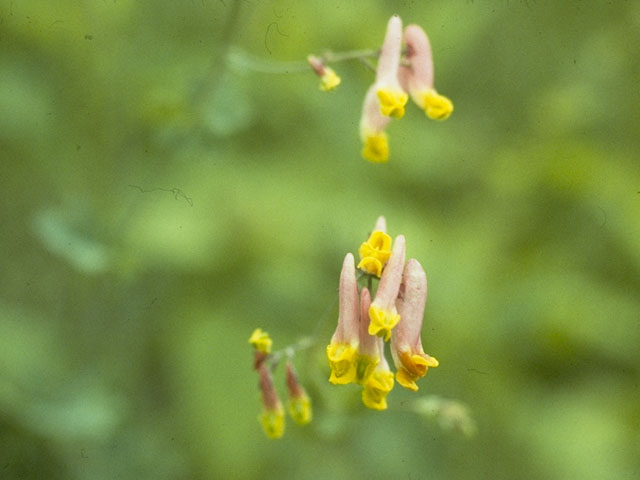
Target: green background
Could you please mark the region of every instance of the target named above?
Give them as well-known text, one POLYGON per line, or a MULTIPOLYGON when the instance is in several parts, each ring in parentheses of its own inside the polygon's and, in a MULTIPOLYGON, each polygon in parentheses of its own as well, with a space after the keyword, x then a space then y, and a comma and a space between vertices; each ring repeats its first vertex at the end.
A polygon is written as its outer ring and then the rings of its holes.
MULTIPOLYGON (((640 477, 640 2, 510 1, 341 2, 266 1, 0 0, 0 343, 0 478, 140 479, 237 478, 631 479, 640 477), (390 234, 406 235, 408 254, 423 263, 429 279, 429 298, 423 333, 425 350, 440 360, 414 394, 395 386, 387 412, 369 411, 360 404, 358 388, 330 386, 323 350, 335 326, 338 276, 344 253, 357 250, 379 215, 386 215, 390 234), (373 165, 361 159, 358 126, 362 99, 374 76, 357 61, 334 64, 343 81, 334 93, 321 93, 311 71, 271 74, 313 53, 378 47, 392 13, 426 28, 434 50, 437 90, 453 99, 456 112, 444 123, 431 122, 414 106, 388 128, 392 157, 387 165, 373 165), (311 334, 316 344, 293 359, 314 404, 314 421, 303 429, 289 421, 283 439, 267 440, 257 420, 260 401, 248 338, 255 327, 267 329, 279 349, 311 334), (429 394, 467 404, 478 434, 468 437, 410 412, 411 401, 429 394)), ((276 385, 284 395, 281 370, 276 385)))

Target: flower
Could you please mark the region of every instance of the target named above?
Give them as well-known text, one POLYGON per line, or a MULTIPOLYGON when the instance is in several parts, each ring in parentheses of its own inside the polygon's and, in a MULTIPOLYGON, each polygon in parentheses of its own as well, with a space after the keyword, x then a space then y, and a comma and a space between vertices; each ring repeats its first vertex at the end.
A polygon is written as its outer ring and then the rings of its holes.
POLYGON ((303 387, 299 383, 296 375, 290 362, 288 362, 286 366, 286 381, 289 394, 288 410, 291 416, 298 425, 307 425, 312 419, 312 412, 310 399, 303 387))
POLYGON ((264 362, 271 353, 272 341, 268 333, 259 328, 256 328, 249 339, 249 343, 255 348, 254 359, 254 370, 258 370, 259 366, 264 362))
POLYGON ((389 122, 390 117, 402 118, 408 98, 401 86, 398 79, 398 71, 401 53, 402 39, 402 23, 399 17, 394 14, 388 22, 387 29, 379 57, 376 73, 376 81, 368 90, 365 97, 360 124, 360 134, 363 145, 362 156, 369 161, 379 163, 387 161, 389 154, 388 139, 384 130, 389 122))
POLYGON ((384 411, 387 407, 386 397, 394 385, 394 375, 390 370, 384 354, 384 341, 379 337, 368 334, 368 329, 370 322, 368 312, 371 302, 369 291, 365 286, 361 293, 360 350, 358 361, 358 382, 363 386, 362 397, 363 404, 369 408, 384 411))
POLYGON ((376 81, 374 85, 376 88, 376 95, 380 104, 380 112, 384 115, 400 119, 404 116, 405 110, 405 106, 408 100, 408 96, 401 86, 398 79, 398 72, 400 61, 402 45, 402 22, 399 16, 395 15, 390 18, 381 50, 376 73, 376 81))
POLYGON ((400 65, 399 78, 402 87, 409 92, 413 101, 422 109, 429 118, 437 120, 445 120, 450 116, 453 110, 453 104, 448 98, 437 93, 434 87, 434 72, 431 48, 427 35, 419 25, 408 25, 404 32, 404 38, 406 45, 406 57, 410 65, 400 65))
POLYGON ((357 356, 359 341, 358 335, 359 325, 359 317, 358 292, 355 274, 355 262, 352 254, 348 253, 345 257, 340 277, 339 294, 339 315, 337 328, 326 350, 330 367, 332 371, 329 381, 335 384, 347 384, 355 381, 357 374, 357 356))
POLYGON ((403 266, 405 257, 405 239, 403 235, 397 236, 387 265, 382 274, 375 297, 369 309, 370 324, 368 328, 369 334, 384 337, 385 341, 389 340, 391 336, 391 331, 398 323, 401 317, 397 312, 395 303, 401 283, 403 266))
POLYGON ((410 259, 405 266, 402 276, 402 285, 399 296, 396 302, 397 309, 401 317, 391 340, 391 350, 395 365, 397 369, 396 379, 401 386, 416 392, 418 387, 415 381, 425 376, 429 367, 437 367, 439 363, 435 358, 430 356, 424 352, 420 336, 427 295, 427 281, 425 272, 419 262, 414 259, 410 259))
POLYGON ((391 253, 392 238, 386 232, 386 220, 381 216, 378 220, 374 229, 369 238, 366 242, 362 243, 359 249, 360 262, 358 263, 357 268, 362 270, 367 273, 380 277, 383 269, 388 260, 391 253))
POLYGON ((341 83, 341 79, 332 68, 325 65, 320 58, 310 55, 307 59, 313 70, 320 78, 319 88, 323 91, 330 91, 335 89, 341 83))
POLYGON ((248 342, 258 351, 267 354, 271 353, 272 340, 267 332, 262 331, 262 329, 258 328, 253 331, 253 332, 248 342))
POLYGON ((260 385, 262 396, 263 406, 263 410, 259 418, 266 435, 270 438, 277 439, 283 435, 285 426, 284 411, 281 403, 273 384, 271 373, 264 363, 261 363, 259 367, 260 385))

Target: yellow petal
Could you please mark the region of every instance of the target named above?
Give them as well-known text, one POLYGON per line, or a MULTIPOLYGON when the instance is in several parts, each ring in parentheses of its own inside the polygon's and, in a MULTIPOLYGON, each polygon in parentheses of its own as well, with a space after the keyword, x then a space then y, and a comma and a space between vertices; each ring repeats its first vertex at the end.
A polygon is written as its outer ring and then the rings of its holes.
POLYGON ((393 373, 387 370, 379 369, 374 371, 363 385, 362 400, 365 406, 372 409, 381 410, 385 410, 387 407, 386 397, 391 390, 393 389, 394 383, 393 373))
POLYGON ((349 344, 336 342, 328 345, 326 349, 329 364, 332 371, 329 380, 332 384, 348 384, 356 381, 357 373, 357 348, 349 344))
POLYGON ((325 73, 321 76, 320 80, 320 84, 319 88, 323 91, 330 91, 335 89, 341 82, 341 78, 337 75, 335 71, 329 67, 324 68, 325 73))
POLYGON ((266 435, 270 438, 275 439, 282 437, 285 425, 284 413, 281 405, 279 408, 272 410, 266 410, 261 414, 259 418, 266 435))
POLYGON ((383 132, 378 134, 367 136, 365 140, 362 152, 362 156, 367 160, 374 163, 383 163, 388 160, 389 154, 388 140, 386 134, 383 132))
POLYGON ((252 344, 255 349, 268 355, 271 351, 272 344, 272 340, 267 332, 262 331, 262 329, 256 328, 249 339, 249 343, 252 344))
POLYGON ((397 324, 400 320, 400 314, 385 310, 377 306, 372 304, 369 309, 370 323, 368 329, 368 333, 371 335, 376 335, 380 337, 384 337, 385 341, 389 340, 391 336, 391 331, 397 324))
POLYGON ((393 90, 382 88, 376 91, 380 104, 380 110, 383 115, 393 117, 399 119, 403 117, 405 112, 405 106, 408 100, 408 94, 400 90, 393 90))
POLYGON ((309 397, 305 394, 304 395, 297 397, 290 398, 288 406, 289 412, 291 416, 297 424, 301 425, 305 425, 312 421, 312 415, 311 402, 309 397))
POLYGON ((445 120, 450 116, 454 109, 453 104, 450 99, 437 93, 434 89, 425 92, 424 97, 424 104, 425 114, 430 118, 436 120, 445 120))

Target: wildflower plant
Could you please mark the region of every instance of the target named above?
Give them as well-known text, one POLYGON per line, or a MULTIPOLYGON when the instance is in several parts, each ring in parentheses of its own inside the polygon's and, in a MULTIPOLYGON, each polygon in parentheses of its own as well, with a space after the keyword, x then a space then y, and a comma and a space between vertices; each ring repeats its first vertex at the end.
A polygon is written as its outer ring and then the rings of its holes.
MULTIPOLYGON (((406 240, 402 234, 392 238, 387 232, 386 219, 380 216, 373 230, 358 248, 358 261, 352 253, 345 254, 339 280, 337 325, 325 350, 328 366, 328 382, 338 386, 353 384, 361 387, 361 399, 365 407, 380 411, 389 408, 387 398, 396 383, 413 392, 418 391, 418 381, 426 375, 429 368, 438 367, 439 361, 424 352, 421 336, 422 325, 427 295, 427 279, 421 264, 415 259, 406 260, 406 240), (395 371, 387 359, 388 347, 395 371)), ((375 79, 365 93, 359 128, 363 157, 372 163, 385 163, 389 157, 389 144, 386 129, 392 119, 403 119, 409 98, 432 120, 446 120, 453 111, 453 103, 435 90, 431 48, 427 35, 419 25, 409 25, 403 30, 401 18, 395 15, 389 18, 381 49, 308 55, 306 69, 310 67, 319 79, 319 89, 325 92, 335 91, 343 81, 330 64, 348 60, 359 60, 375 71, 375 79), (374 67, 368 62, 372 58, 378 58, 374 67)), ((299 425, 308 425, 312 420, 311 399, 300 383, 291 361, 297 349, 313 347, 319 342, 314 337, 272 353, 272 340, 266 332, 256 329, 248 340, 254 348, 254 369, 258 372, 263 411, 259 417, 266 435, 271 438, 281 438, 285 427, 285 412, 273 381, 273 374, 282 357, 286 357, 286 387, 288 394, 287 408, 292 419, 299 425)), ((244 58, 235 60, 265 72, 276 73, 272 65, 266 65, 244 58)), ((431 410, 417 403, 407 410, 435 419, 431 410)), ((296 69, 297 65, 282 65, 286 73, 296 69)), ((441 412, 455 412, 463 410, 447 407, 441 412)))
MULTIPOLYGON (((411 259, 405 265, 405 237, 398 234, 380 276, 380 280, 372 301, 370 293, 377 270, 372 273, 368 267, 371 263, 361 260, 360 278, 366 277, 367 285, 358 292, 356 272, 352 253, 346 254, 341 273, 339 289, 339 315, 336 330, 326 350, 331 373, 328 381, 338 385, 356 383, 363 387, 362 399, 365 406, 379 410, 387 409, 386 397, 394 387, 394 376, 385 357, 384 344, 390 341, 391 354, 397 370, 395 378, 401 386, 413 391, 419 390, 416 381, 425 376, 429 367, 438 367, 438 361, 423 351, 420 335, 427 293, 425 273, 417 260, 411 259)), ((385 234, 386 222, 381 216, 376 223, 376 228, 364 245, 385 234)), ((361 248, 361 256, 381 251, 369 247, 361 248)), ((389 242, 377 242, 388 249, 389 242)))
MULTIPOLYGON (((285 414, 284 409, 273 382, 273 371, 277 366, 282 355, 293 356, 293 348, 288 348, 282 351, 271 353, 272 340, 268 333, 257 327, 249 338, 249 343, 254 347, 254 368, 259 376, 259 386, 262 402, 262 412, 258 417, 265 433, 269 438, 278 439, 284 434, 285 426, 285 414)), ((288 404, 288 410, 290 415, 297 424, 302 426, 308 424, 312 418, 312 412, 311 401, 305 390, 299 382, 290 359, 288 359, 286 365, 286 385, 289 397, 288 404)))
POLYGON ((235 50, 229 60, 238 67, 265 73, 288 73, 311 70, 319 79, 319 89, 324 92, 334 92, 343 81, 331 65, 347 61, 358 60, 375 73, 375 80, 365 93, 359 125, 359 134, 362 144, 362 156, 372 163, 384 163, 388 161, 390 153, 389 141, 386 129, 392 119, 398 120, 403 118, 409 97, 430 119, 444 121, 453 113, 453 103, 446 97, 438 93, 434 86, 434 70, 431 46, 427 35, 419 25, 411 24, 403 30, 401 17, 394 15, 389 19, 381 47, 376 49, 341 52, 327 51, 319 55, 310 54, 305 62, 266 62, 235 50), (376 66, 371 63, 371 59, 377 59, 376 66))
MULTIPOLYGON (((401 119, 405 113, 405 107, 410 96, 416 105, 430 118, 436 120, 446 120, 453 112, 453 103, 446 97, 438 93, 434 87, 433 59, 429 40, 423 29, 417 25, 408 25, 403 34, 401 18, 395 14, 388 22, 384 39, 380 50, 376 52, 378 56, 375 81, 366 92, 360 122, 360 137, 363 145, 362 154, 365 159, 375 163, 387 162, 389 155, 388 137, 385 130, 392 118, 401 119)), ((334 71, 326 65, 333 57, 329 54, 325 59, 315 56, 309 56, 309 62, 313 70, 321 78, 320 89, 324 91, 334 90, 340 83, 340 79, 334 71)), ((350 58, 343 56, 339 56, 333 61, 350 58)), ((364 55, 355 58, 364 59, 364 55)))
MULTIPOLYGON (((425 271, 416 259, 405 260, 405 237, 399 234, 393 241, 387 232, 385 217, 379 217, 371 234, 360 246, 358 265, 352 253, 347 253, 343 261, 339 280, 337 325, 325 350, 328 363, 328 382, 334 385, 360 385, 362 403, 372 410, 386 410, 388 406, 387 398, 396 383, 413 392, 418 391, 418 381, 425 376, 429 368, 437 367, 439 363, 435 358, 425 353, 422 345, 421 332, 427 295, 427 283, 425 271), (391 367, 385 352, 387 343, 395 371, 391 367)), ((262 397, 262 412, 259 418, 267 437, 278 438, 284 434, 285 411, 276 391, 272 375, 283 356, 287 359, 285 372, 289 414, 298 425, 306 425, 312 421, 311 399, 299 381, 291 360, 297 350, 312 347, 318 343, 315 339, 307 339, 272 353, 272 340, 266 332, 256 329, 248 340, 254 348, 254 368, 259 374, 259 386, 262 397)), ((408 410, 422 414, 425 410, 411 405, 408 410)), ((429 411, 426 417, 433 418, 429 411)))

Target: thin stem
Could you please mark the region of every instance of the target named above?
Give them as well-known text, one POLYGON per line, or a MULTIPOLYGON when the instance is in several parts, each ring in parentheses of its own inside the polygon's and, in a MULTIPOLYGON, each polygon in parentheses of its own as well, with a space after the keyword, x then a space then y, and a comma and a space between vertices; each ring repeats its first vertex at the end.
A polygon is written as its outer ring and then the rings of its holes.
POLYGON ((368 50, 355 50, 344 52, 337 52, 337 53, 329 51, 324 52, 320 57, 323 61, 329 63, 333 63, 350 60, 368 58, 374 58, 379 56, 381 50, 366 49, 368 50))
MULTIPOLYGON (((229 65, 237 68, 241 70, 247 70, 259 73, 274 74, 287 74, 312 71, 307 61, 279 61, 269 60, 256 56, 250 54, 237 47, 230 48, 226 59, 229 65)), ((370 58, 375 58, 379 56, 379 50, 354 50, 345 52, 335 52, 327 51, 319 56, 320 60, 324 63, 335 63, 353 60, 357 60, 365 62, 370 58)), ((371 69, 371 63, 367 64, 371 69)))

